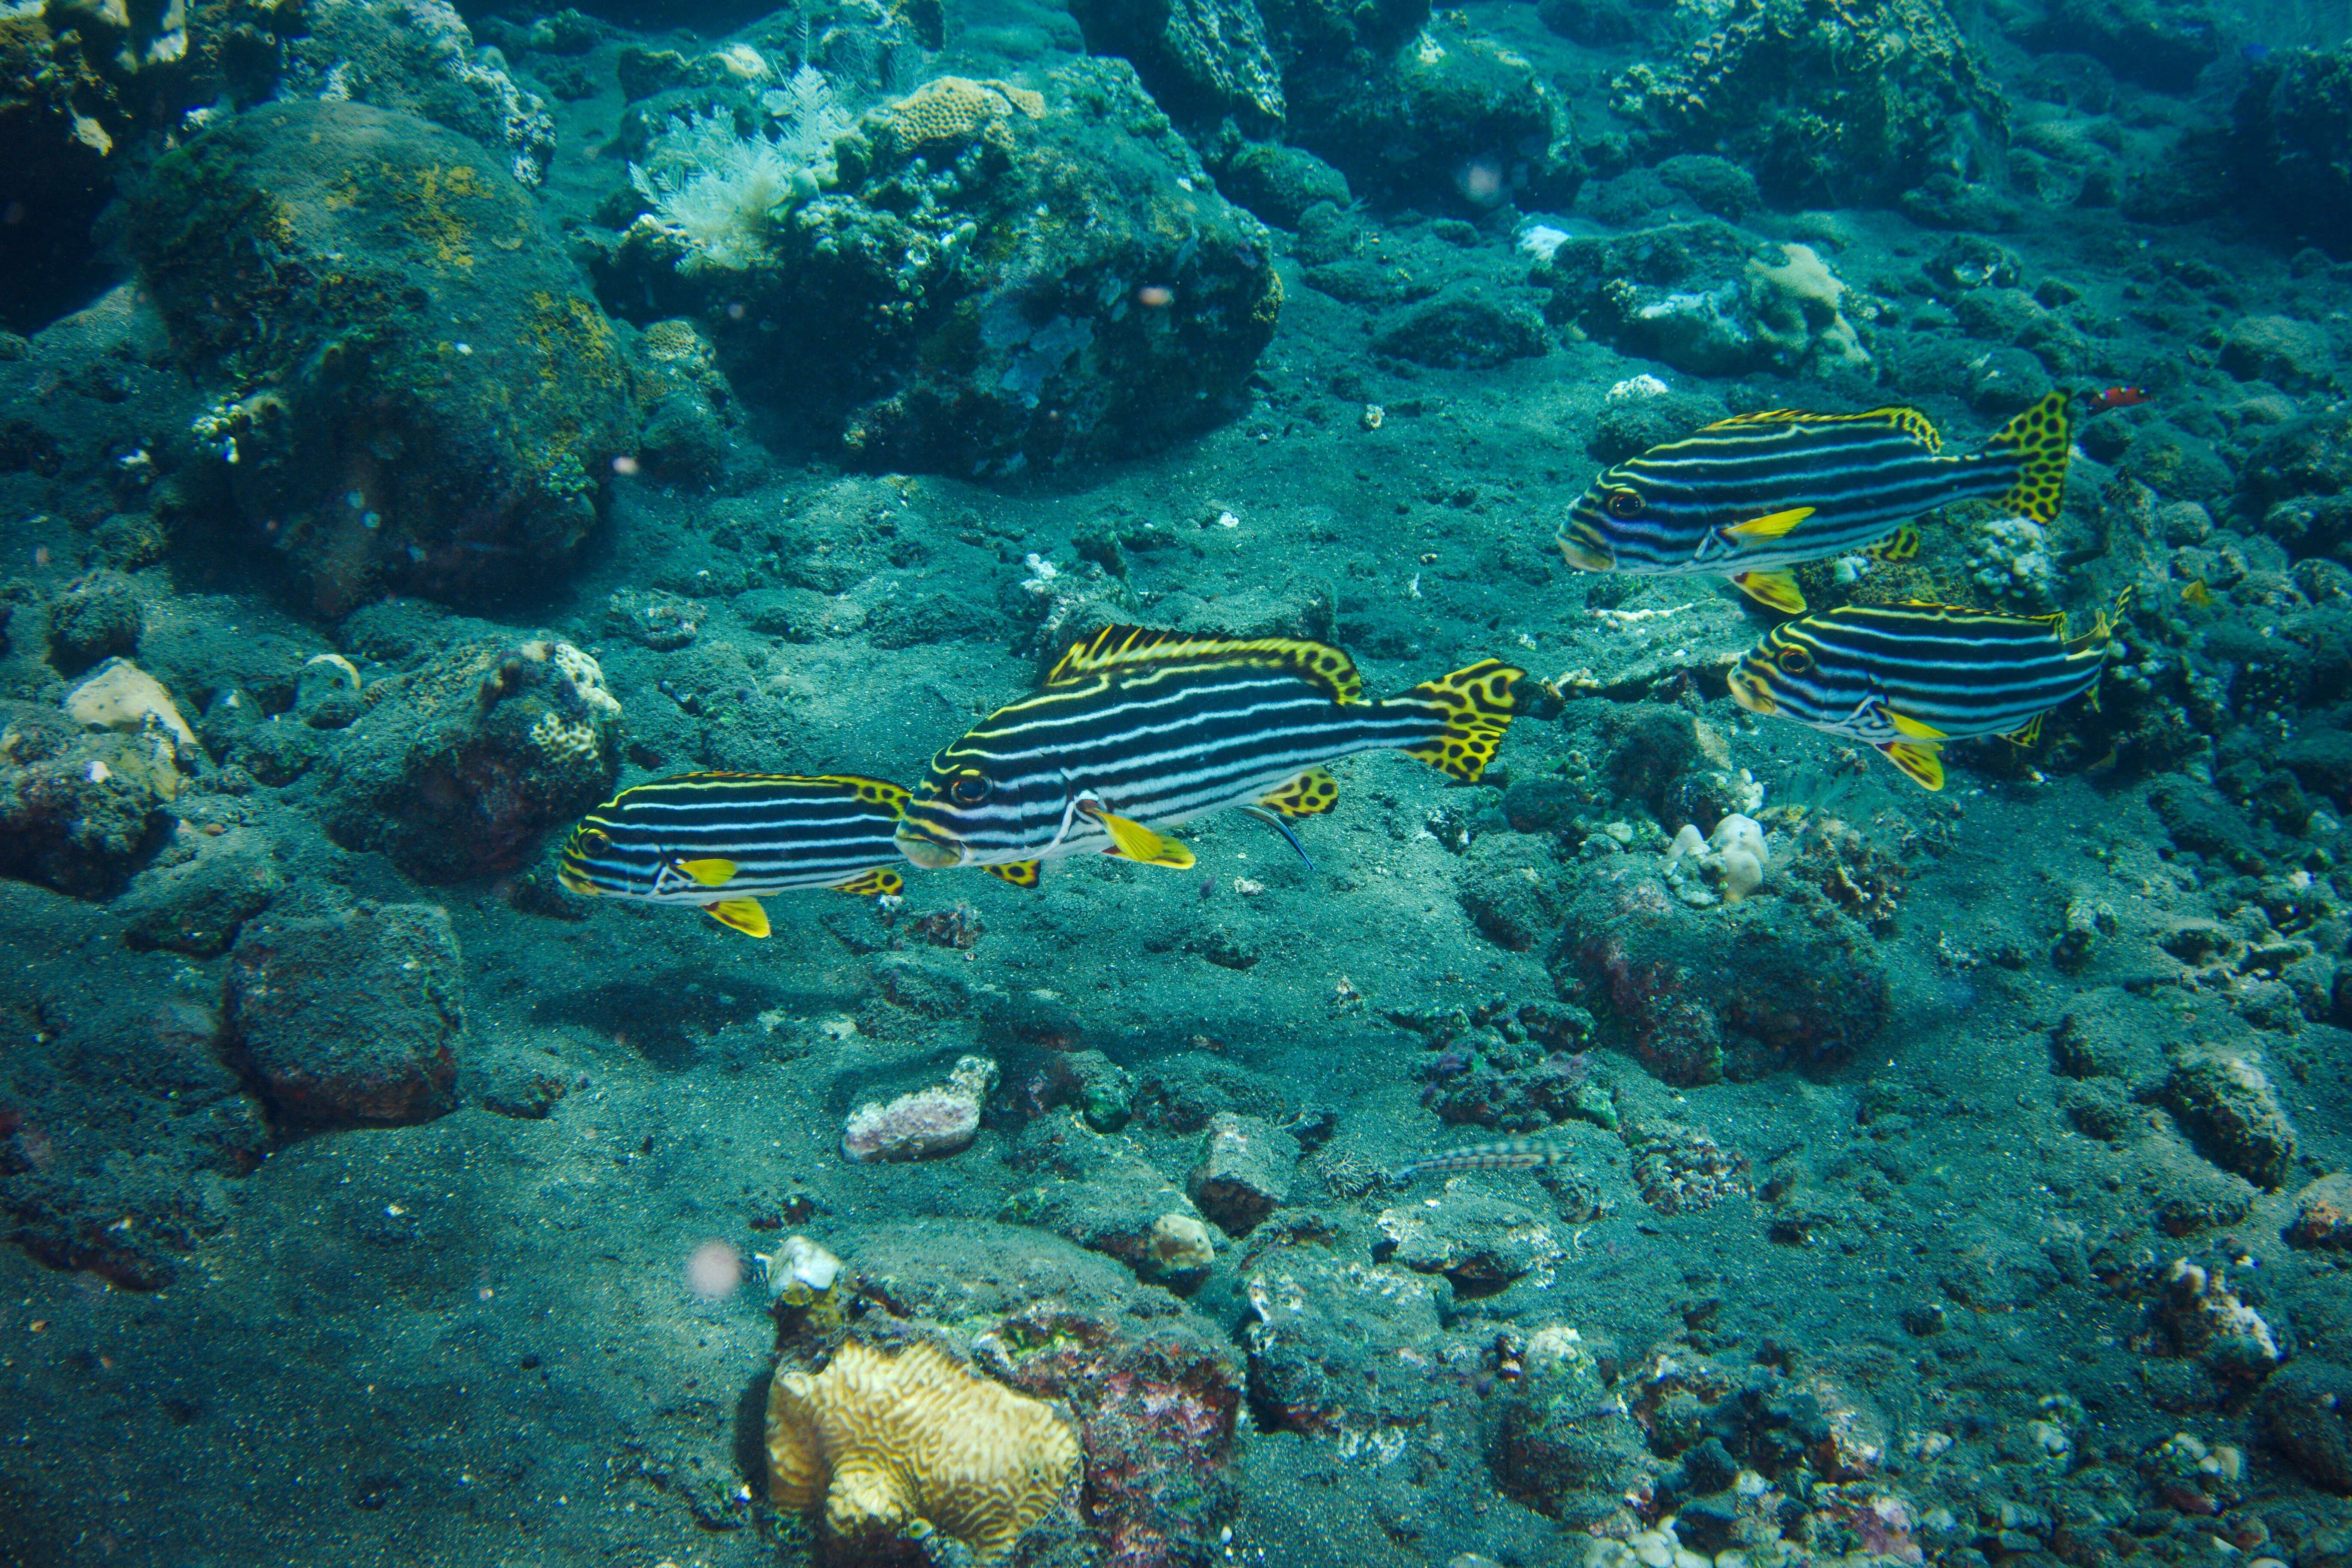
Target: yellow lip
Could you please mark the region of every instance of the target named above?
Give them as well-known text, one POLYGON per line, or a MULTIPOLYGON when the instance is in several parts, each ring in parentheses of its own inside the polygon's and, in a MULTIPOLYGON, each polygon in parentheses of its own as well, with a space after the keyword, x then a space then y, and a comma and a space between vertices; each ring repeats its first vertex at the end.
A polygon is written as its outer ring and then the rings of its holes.
POLYGON ((559 862, 556 878, 562 888, 575 894, 591 897, 598 896, 600 889, 572 865, 559 862))
POLYGON ((1614 552, 1599 548, 1580 538, 1566 533, 1556 535, 1556 542, 1566 562, 1577 569, 1591 572, 1606 572, 1615 570, 1614 552))
POLYGON ((895 836, 895 841, 901 853, 915 865, 927 869, 947 869, 961 865, 966 852, 961 845, 946 842, 909 825, 902 825, 895 836))
POLYGON ((1730 692, 1735 701, 1745 710, 1763 715, 1771 715, 1777 712, 1778 705, 1760 682, 1745 670, 1736 668, 1727 676, 1730 692))

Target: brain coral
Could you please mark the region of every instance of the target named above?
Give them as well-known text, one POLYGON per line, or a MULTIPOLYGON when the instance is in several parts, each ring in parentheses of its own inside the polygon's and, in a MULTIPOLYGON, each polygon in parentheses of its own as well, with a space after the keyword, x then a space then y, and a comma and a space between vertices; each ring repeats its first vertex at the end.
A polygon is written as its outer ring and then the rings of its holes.
POLYGON ((1043 94, 998 80, 978 81, 957 77, 943 77, 925 83, 887 110, 887 124, 900 145, 911 151, 963 140, 1016 110, 1031 119, 1042 119, 1045 109, 1043 94))
POLYGON ((1003 1559, 1024 1531, 1048 1515, 1079 1475, 1080 1447, 1074 1429, 1052 1406, 982 1378, 934 1344, 919 1342, 894 1353, 853 1339, 841 1346, 822 1375, 781 1372, 772 1384, 766 1419, 771 1500, 780 1509, 821 1510, 827 1531, 841 1539, 875 1542, 940 1532, 966 1544, 982 1563, 1003 1559))

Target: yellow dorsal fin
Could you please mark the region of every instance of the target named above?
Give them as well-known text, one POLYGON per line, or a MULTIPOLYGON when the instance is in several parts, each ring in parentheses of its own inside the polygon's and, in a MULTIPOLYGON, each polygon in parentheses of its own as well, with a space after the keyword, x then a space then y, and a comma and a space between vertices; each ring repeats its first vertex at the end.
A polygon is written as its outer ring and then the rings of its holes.
POLYGON ((814 775, 815 781, 852 787, 862 801, 885 807, 894 818, 902 815, 904 805, 911 796, 908 790, 894 784, 860 775, 814 775))
POLYGON ((1749 520, 1726 529, 1725 533, 1744 540, 1769 540, 1783 537, 1817 510, 1809 506, 1790 509, 1749 520))
POLYGON ((1745 594, 1768 607, 1786 614, 1798 615, 1806 612, 1807 603, 1792 574, 1785 570, 1754 571, 1735 574, 1730 580, 1745 594))
POLYGON ((1945 774, 1937 746, 1932 743, 1907 742, 1882 743, 1877 748, 1902 772, 1929 791, 1940 791, 1944 785, 1945 774))
POLYGON ((1898 732, 1913 740, 1925 741, 1940 741, 1948 738, 1947 733, 1916 719, 1891 709, 1883 710, 1888 721, 1898 732))
POLYGON ((755 938, 764 938, 770 935, 771 928, 763 909, 756 899, 734 899, 702 905, 706 913, 722 924, 755 938))
POLYGON ((1041 876, 1040 861, 1027 860, 1016 862, 989 865, 982 868, 986 873, 1016 887, 1033 889, 1040 885, 1041 876))
POLYGON ((887 868, 877 868, 860 873, 844 881, 832 885, 836 890, 860 896, 898 896, 903 889, 903 879, 898 872, 887 868))
POLYGON ((1916 408, 1891 405, 1853 414, 1827 414, 1788 408, 1757 411, 1715 422, 1703 428, 1715 429, 1769 424, 1786 425, 1818 425, 1872 422, 1886 425, 1916 437, 1932 453, 1940 449, 1941 437, 1932 421, 1916 408))
POLYGON ((712 888, 721 887, 735 878, 738 868, 734 861, 723 858, 709 858, 677 862, 677 868, 702 887, 712 888))
POLYGON ((1328 689, 1338 702, 1361 701, 1362 679, 1347 653, 1330 646, 1301 638, 1248 638, 1114 625, 1097 633, 1092 638, 1072 644, 1045 679, 1049 687, 1116 668, 1188 663, 1246 662, 1285 667, 1328 689))
POLYGON ((1195 862, 1192 852, 1179 842, 1162 837, 1143 825, 1111 813, 1098 805, 1084 805, 1079 808, 1102 825, 1113 840, 1113 854, 1139 862, 1180 869, 1190 868, 1195 862))
POLYGON ((1330 811, 1338 801, 1338 783, 1327 770, 1318 767, 1306 771, 1261 798, 1258 804, 1290 816, 1318 815, 1330 811))

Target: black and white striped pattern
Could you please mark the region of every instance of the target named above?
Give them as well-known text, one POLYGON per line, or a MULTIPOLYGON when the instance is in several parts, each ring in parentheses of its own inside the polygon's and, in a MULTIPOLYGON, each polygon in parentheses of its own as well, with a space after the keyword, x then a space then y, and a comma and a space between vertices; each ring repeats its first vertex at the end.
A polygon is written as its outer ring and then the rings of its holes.
POLYGON ((1361 752, 1403 748, 1458 775, 1475 778, 1514 709, 1509 689, 1523 672, 1490 661, 1390 700, 1341 701, 1330 670, 1310 661, 1333 655, 1352 677, 1344 655, 1313 643, 1289 646, 1192 645, 1171 658, 1150 658, 1065 677, 987 718, 938 756, 907 808, 899 845, 917 864, 984 866, 1113 850, 1113 840, 1094 814, 1097 809, 1152 826, 1179 823, 1221 808, 1256 803, 1312 767, 1361 752))
POLYGON ((1846 416, 1780 410, 1722 421, 1609 468, 1571 507, 1559 539, 1571 564, 1642 574, 1710 574, 1730 575, 1835 557, 1868 548, 1924 513, 1965 499, 1999 499, 2045 521, 2053 518, 2066 460, 2063 395, 2052 394, 1974 452, 1944 458, 1933 426, 1913 409, 1891 408, 1846 416), (1745 537, 1730 531, 1745 522, 1802 509, 1811 513, 1776 537, 1745 537))
POLYGON ((562 850, 558 878, 572 891, 696 906, 803 888, 835 887, 902 861, 893 837, 908 792, 894 784, 852 775, 811 776, 709 773, 678 776, 631 788, 585 816, 562 850), (735 873, 719 887, 698 882, 683 866, 711 860, 732 862, 735 873))
POLYGON ((1516 1139, 1506 1141, 1465 1145, 1428 1154, 1404 1163, 1390 1173, 1390 1180, 1402 1183, 1422 1175, 1478 1170, 1533 1170, 1564 1162, 1569 1152, 1563 1145, 1534 1140, 1516 1139))
POLYGON ((1881 747, 1925 738, 1936 741, 2011 734, 2093 687, 2104 667, 2112 633, 2103 616, 2089 635, 2068 640, 2064 616, 2024 617, 1942 605, 1847 605, 1783 624, 1742 658, 1730 676, 1734 697, 1755 711, 1780 714, 1822 730, 1881 747), (1895 722, 1898 716, 1916 726, 1906 731, 1895 722))

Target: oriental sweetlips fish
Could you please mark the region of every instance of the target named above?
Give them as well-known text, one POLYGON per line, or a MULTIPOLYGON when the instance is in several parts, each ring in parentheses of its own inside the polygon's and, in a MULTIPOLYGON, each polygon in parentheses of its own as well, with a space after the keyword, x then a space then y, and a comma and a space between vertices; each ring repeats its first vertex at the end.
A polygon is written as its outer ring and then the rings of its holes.
POLYGON ((2094 688, 2105 664, 2115 628, 2103 612, 2086 635, 2070 638, 2064 615, 2032 617, 1932 604, 1852 605, 1781 624, 1739 661, 1729 675, 1730 693, 1741 706, 1759 714, 1777 714, 1873 745, 1921 786, 1938 791, 1945 782, 1939 750, 1947 741, 1996 735, 2030 745, 2047 712, 2094 688))
POLYGON ((1314 641, 1279 637, 1246 639, 1115 626, 1071 647, 1034 694, 996 711, 938 754, 905 811, 897 846, 923 868, 979 867, 1018 885, 1034 885, 1041 860, 1097 852, 1181 869, 1194 863, 1188 848, 1153 830, 1225 807, 1262 807, 1288 817, 1327 813, 1338 800, 1338 784, 1321 764, 1358 752, 1396 748, 1463 781, 1477 780, 1519 706, 1514 688, 1525 671, 1490 659, 1379 701, 1364 698, 1361 678, 1346 652, 1314 641))
POLYGON ((2035 402, 1973 452, 1939 457, 1941 437, 1924 415, 1908 407, 1886 407, 1851 416, 1775 409, 1725 419, 1610 468, 1572 506, 1557 541, 1568 563, 1582 570, 1638 574, 1721 574, 1769 608, 1801 615, 1808 606, 1788 566, 1865 551, 1924 512, 1966 499, 1994 499, 2010 510, 2048 524, 2058 517, 2070 449, 2067 396, 2054 392, 2035 402))
POLYGON ((721 923, 757 938, 771 934, 760 896, 819 886, 856 894, 897 895, 902 885, 894 835, 909 792, 890 783, 853 775, 801 775, 703 773, 673 777, 626 790, 585 816, 562 849, 557 876, 562 886, 575 893, 699 907, 721 923))

